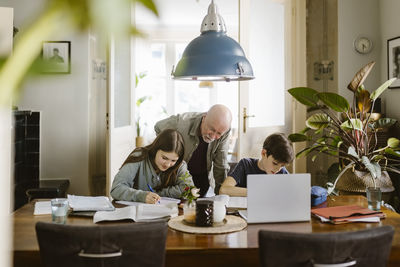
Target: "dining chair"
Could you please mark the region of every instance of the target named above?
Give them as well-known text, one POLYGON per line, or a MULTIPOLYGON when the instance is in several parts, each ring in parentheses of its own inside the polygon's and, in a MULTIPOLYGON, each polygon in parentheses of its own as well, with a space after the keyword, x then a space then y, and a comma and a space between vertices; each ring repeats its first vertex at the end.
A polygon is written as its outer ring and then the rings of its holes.
POLYGON ((126 266, 155 267, 164 266, 167 231, 167 224, 164 222, 140 223, 132 223, 124 225, 100 225, 84 226, 66 225, 42 222, 36 223, 36 230, 42 262, 47 267, 74 267, 89 266, 104 267, 115 266, 122 267, 126 266))
POLYGON ((375 267, 386 266, 388 258, 390 253, 394 230, 393 226, 383 226, 381 227, 375 227, 365 230, 347 232, 321 233, 300 233, 278 232, 262 230, 259 231, 259 254, 261 266, 314 266, 318 267, 333 266, 337 267, 352 266, 373 266, 375 267))

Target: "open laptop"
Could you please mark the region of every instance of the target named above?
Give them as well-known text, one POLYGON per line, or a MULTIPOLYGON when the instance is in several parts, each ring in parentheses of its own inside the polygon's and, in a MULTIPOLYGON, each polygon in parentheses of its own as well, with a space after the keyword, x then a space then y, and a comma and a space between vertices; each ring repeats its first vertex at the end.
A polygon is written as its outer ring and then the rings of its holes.
POLYGON ((295 221, 310 221, 311 197, 311 178, 310 174, 280 174, 276 175, 260 174, 247 176, 247 211, 239 211, 239 214, 246 219, 248 223, 288 222, 295 221))

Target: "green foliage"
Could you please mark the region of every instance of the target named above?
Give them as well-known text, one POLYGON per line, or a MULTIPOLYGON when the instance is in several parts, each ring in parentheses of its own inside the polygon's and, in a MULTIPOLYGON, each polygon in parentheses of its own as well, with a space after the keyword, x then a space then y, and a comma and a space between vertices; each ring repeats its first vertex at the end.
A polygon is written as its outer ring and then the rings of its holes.
POLYGON ((321 93, 317 94, 317 96, 325 105, 334 110, 338 112, 347 112, 349 109, 349 104, 345 98, 337 94, 333 93, 321 93))
POLYGON ((289 139, 293 142, 301 142, 308 141, 307 146, 295 155, 298 157, 310 155, 314 161, 318 155, 323 154, 341 158, 346 161, 347 166, 354 166, 357 170, 370 172, 373 178, 379 178, 382 170, 399 171, 394 167, 400 164, 400 141, 395 138, 390 138, 386 147, 377 147, 377 132, 381 130, 389 127, 396 123, 396 120, 391 118, 382 118, 376 121, 371 121, 369 110, 373 108, 375 101, 390 85, 396 79, 391 79, 385 82, 370 94, 367 90, 364 89, 363 83, 374 65, 373 61, 362 68, 354 77, 352 81, 348 86, 349 90, 353 92, 353 99, 354 107, 350 107, 349 103, 343 96, 333 93, 319 93, 314 89, 303 87, 298 87, 287 90, 296 100, 315 111, 306 121, 307 128, 298 133, 289 134, 289 139))
POLYGON ((116 0, 112 1, 108 0, 53 0, 45 2, 44 10, 32 24, 21 32, 15 40, 13 53, 0 64, 0 82, 1 86, 0 95, 0 105, 9 104, 12 98, 16 98, 19 86, 30 70, 41 70, 36 61, 40 55, 43 40, 48 40, 62 29, 63 33, 71 33, 75 31, 84 31, 90 28, 102 32, 108 40, 111 36, 118 39, 122 36, 137 35, 141 34, 139 30, 132 26, 131 20, 125 11, 134 3, 139 3, 143 5, 156 16, 159 15, 153 0, 116 0))
POLYGON ((305 105, 311 107, 315 107, 317 104, 318 100, 317 93, 319 93, 315 90, 310 88, 304 87, 298 87, 290 89, 287 91, 301 103, 305 105))
POLYGON ((199 189, 194 186, 190 175, 188 171, 184 174, 185 175, 177 178, 180 179, 184 181, 184 186, 183 191, 180 197, 187 200, 189 204, 193 201, 197 199, 200 195, 199 194, 199 189))

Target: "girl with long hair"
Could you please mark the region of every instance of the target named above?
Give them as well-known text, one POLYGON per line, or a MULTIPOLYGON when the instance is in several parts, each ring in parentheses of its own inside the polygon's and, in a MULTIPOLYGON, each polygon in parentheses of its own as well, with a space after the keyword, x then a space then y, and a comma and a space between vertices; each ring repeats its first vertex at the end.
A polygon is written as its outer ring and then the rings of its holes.
POLYGON ((130 154, 122 165, 113 182, 111 190, 111 195, 114 199, 138 202, 152 203, 156 203, 160 200, 160 196, 175 198, 179 198, 187 185, 193 185, 191 177, 188 177, 187 164, 183 161, 184 151, 184 143, 183 138, 177 130, 167 129, 160 133, 150 145, 143 147, 137 148, 130 154), (178 177, 186 177, 184 180, 178 177))

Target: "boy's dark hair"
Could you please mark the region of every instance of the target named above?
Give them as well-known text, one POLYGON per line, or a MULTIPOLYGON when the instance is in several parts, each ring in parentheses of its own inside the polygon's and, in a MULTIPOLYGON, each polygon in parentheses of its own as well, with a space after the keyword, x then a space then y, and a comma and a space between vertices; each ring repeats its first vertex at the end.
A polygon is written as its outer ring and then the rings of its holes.
POLYGON ((264 148, 267 152, 267 156, 272 155, 275 160, 282 163, 290 163, 292 162, 294 158, 294 154, 291 142, 288 139, 285 134, 281 133, 276 133, 269 135, 265 140, 263 146, 263 150, 264 148))

